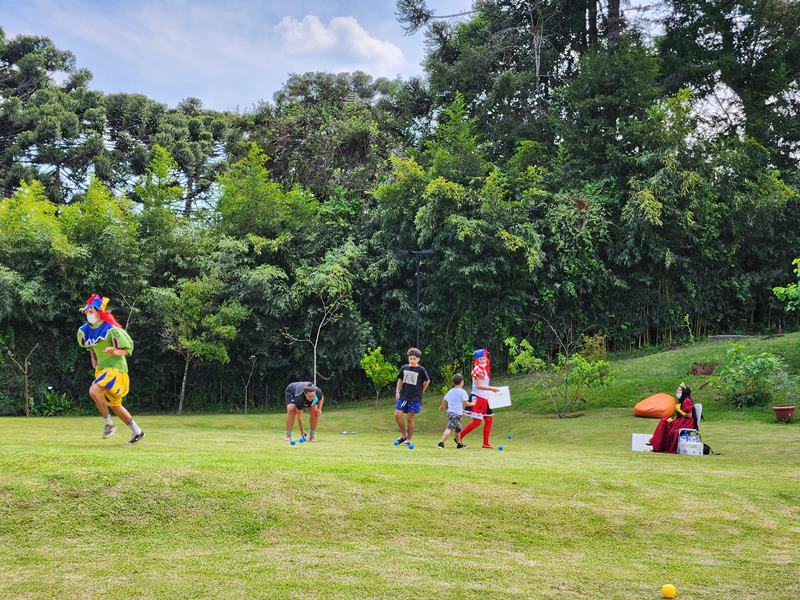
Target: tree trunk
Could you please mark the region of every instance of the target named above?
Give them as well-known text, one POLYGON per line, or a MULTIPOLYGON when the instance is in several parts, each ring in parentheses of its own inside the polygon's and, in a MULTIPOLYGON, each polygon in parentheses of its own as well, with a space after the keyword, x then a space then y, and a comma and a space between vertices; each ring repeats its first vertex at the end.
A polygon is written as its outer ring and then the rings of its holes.
POLYGON ((316 344, 314 345, 313 346, 313 385, 316 386, 317 384, 317 348, 316 344))
POLYGON ((24 406, 24 413, 26 417, 30 417, 30 410, 31 404, 29 392, 29 383, 28 364, 26 359, 25 368, 23 372, 23 384, 24 406))
POLYGON ((29 385, 29 377, 30 357, 38 347, 40 343, 37 343, 24 358, 22 364, 16 360, 10 349, 6 348, 6 352, 10 359, 20 372, 23 378, 23 390, 24 412, 26 418, 30 416, 32 404, 30 396, 29 385))
POLYGON ((178 409, 178 414, 182 414, 184 405, 185 395, 189 369, 192 357, 187 355, 185 363, 185 367, 183 375, 178 409))
POLYGON ((609 52, 613 53, 618 43, 621 29, 620 12, 620 0, 608 0, 608 28, 607 35, 609 52))
POLYGON ((194 178, 188 176, 187 181, 187 187, 185 192, 184 203, 184 214, 187 218, 191 216, 193 208, 193 201, 195 192, 194 188, 195 184, 194 182, 194 178))
POLYGON ((598 42, 597 16, 597 0, 587 0, 588 37, 588 44, 590 48, 598 42))

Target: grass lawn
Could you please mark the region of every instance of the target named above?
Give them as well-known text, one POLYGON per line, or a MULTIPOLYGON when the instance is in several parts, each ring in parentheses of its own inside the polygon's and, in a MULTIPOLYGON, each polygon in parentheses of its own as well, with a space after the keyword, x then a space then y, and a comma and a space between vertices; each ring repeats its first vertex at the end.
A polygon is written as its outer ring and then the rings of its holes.
MULTIPOLYGON (((619 381, 578 418, 558 420, 539 412, 541 399, 526 390, 525 379, 511 380, 513 397, 522 399, 517 408, 498 411, 493 442, 507 445, 504 452, 479 449, 479 430, 467 438, 467 450, 434 448, 445 421, 429 397, 414 450, 395 447, 391 406, 331 409, 322 418, 318 442, 292 446, 281 440, 282 415, 141 416, 138 420, 148 434, 139 446, 127 447, 124 427, 110 440, 100 440, 100 417, 0 419, 0 598, 594 598, 657 599, 663 583, 675 583, 679 599, 794 599, 800 597, 800 426, 770 423, 769 408, 737 413, 720 406, 707 387, 698 395, 705 406, 704 440, 720 455, 693 457, 630 452, 630 433, 652 431, 656 421, 630 417, 630 396, 644 384, 670 393, 694 358, 724 351, 724 346, 705 345, 618 362, 619 381)), ((800 337, 773 339, 790 355, 800 337)))

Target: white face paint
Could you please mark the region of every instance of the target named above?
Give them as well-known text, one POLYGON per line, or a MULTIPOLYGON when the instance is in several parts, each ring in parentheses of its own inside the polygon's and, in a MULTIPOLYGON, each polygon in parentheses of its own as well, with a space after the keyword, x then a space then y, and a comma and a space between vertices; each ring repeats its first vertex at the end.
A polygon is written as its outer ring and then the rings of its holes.
POLYGON ((86 318, 89 323, 93 325, 97 323, 99 319, 99 318, 96 313, 92 312, 93 313, 86 313, 86 318))

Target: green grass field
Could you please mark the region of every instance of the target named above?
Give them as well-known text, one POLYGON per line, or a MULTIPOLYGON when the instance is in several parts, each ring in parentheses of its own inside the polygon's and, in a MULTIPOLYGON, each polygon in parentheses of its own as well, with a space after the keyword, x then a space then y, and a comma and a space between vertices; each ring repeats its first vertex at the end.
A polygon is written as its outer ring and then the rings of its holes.
MULTIPOLYGON (((148 434, 140 445, 129 448, 124 427, 110 440, 100 440, 102 421, 97 417, 0 419, 0 598, 594 598, 657 599, 663 583, 675 583, 679 599, 792 599, 800 597, 800 426, 771 423, 769 408, 737 413, 718 404, 708 386, 695 395, 707 408, 703 436, 719 455, 692 457, 630 452, 630 433, 652 431, 656 421, 630 417, 630 398, 643 384, 671 392, 692 360, 724 351, 724 345, 703 344, 690 348, 616 362, 620 379, 577 418, 559 420, 537 411, 545 407, 522 378, 511 380, 513 396, 524 399, 517 408, 498 411, 493 442, 506 444, 505 452, 479 449, 479 430, 469 437, 464 451, 435 449, 445 419, 434 410, 439 401, 429 397, 414 450, 395 447, 391 405, 330 410, 323 416, 318 442, 292 446, 281 440, 283 415, 142 416, 138 420, 148 434)), ((796 369, 797 335, 758 343, 776 343, 796 369)))

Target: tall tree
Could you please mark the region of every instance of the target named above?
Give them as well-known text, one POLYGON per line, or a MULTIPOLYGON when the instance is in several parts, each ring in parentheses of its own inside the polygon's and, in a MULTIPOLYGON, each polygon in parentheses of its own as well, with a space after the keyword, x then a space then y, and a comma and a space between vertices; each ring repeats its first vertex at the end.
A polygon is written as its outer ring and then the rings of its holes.
POLYGON ((9 195, 21 180, 39 179, 53 200, 67 200, 74 192, 86 190, 93 163, 104 154, 103 134, 105 123, 101 94, 89 91, 86 85, 91 77, 89 71, 77 69, 75 56, 71 52, 59 50, 47 37, 21 35, 9 40, 0 28, 0 95, 4 100, 0 105, 0 194, 9 195), (55 75, 61 71, 67 76, 61 84, 56 82, 55 75))
POLYGON ((196 360, 225 364, 229 362, 229 346, 237 336, 239 326, 249 313, 238 301, 225 298, 223 282, 215 274, 207 274, 198 278, 184 281, 180 286, 178 293, 168 288, 153 289, 153 296, 166 321, 163 336, 168 348, 178 353, 185 360, 178 405, 178 414, 183 412, 190 366, 196 360))
POLYGON ((800 71, 800 2, 784 0, 727 0, 716 2, 699 0, 669 2, 673 10, 665 22, 665 34, 659 45, 667 82, 673 90, 690 83, 699 90, 701 98, 713 93, 718 83, 726 85, 741 101, 742 120, 734 112, 729 115, 734 128, 741 127, 772 153, 775 161, 784 168, 794 165, 792 153, 800 149, 800 82, 797 75, 800 71))

